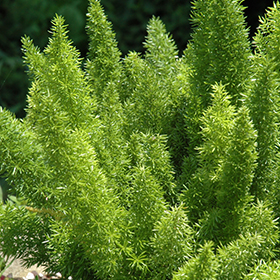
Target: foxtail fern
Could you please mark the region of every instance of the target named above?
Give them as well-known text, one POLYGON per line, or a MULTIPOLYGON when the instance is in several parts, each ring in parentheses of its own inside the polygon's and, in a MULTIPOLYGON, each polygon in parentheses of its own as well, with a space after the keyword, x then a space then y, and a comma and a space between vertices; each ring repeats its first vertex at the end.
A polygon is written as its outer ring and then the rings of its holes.
POLYGON ((48 45, 41 51, 27 35, 22 40, 23 56, 30 82, 25 119, 20 120, 6 110, 0 107, 0 173, 12 187, 13 196, 0 205, 0 251, 7 257, 21 258, 25 265, 46 265, 48 272, 60 272, 65 279, 116 279, 120 280, 151 279, 251 279, 265 273, 274 279, 279 275, 271 270, 279 268, 277 247, 279 238, 279 183, 280 157, 278 144, 279 102, 279 1, 273 6, 261 20, 254 42, 255 50, 251 49, 241 0, 196 0, 193 4, 192 20, 194 28, 192 37, 182 57, 179 57, 176 45, 161 19, 153 16, 148 25, 143 54, 132 52, 122 59, 112 26, 98 0, 89 0, 87 31, 89 38, 89 48, 87 59, 83 60, 69 38, 63 17, 56 15, 52 21, 48 45))

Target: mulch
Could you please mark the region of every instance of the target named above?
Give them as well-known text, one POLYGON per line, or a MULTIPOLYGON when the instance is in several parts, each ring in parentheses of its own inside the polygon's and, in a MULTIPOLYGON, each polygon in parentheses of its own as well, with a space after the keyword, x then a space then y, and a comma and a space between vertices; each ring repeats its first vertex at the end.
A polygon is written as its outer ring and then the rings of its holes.
POLYGON ((52 280, 59 280, 62 276, 59 274, 52 276, 44 272, 44 267, 40 267, 34 266, 27 268, 22 265, 22 261, 19 259, 15 259, 4 271, 2 276, 0 273, 0 280, 52 280))
POLYGON ((58 280, 59 278, 47 275, 39 274, 35 271, 31 271, 33 272, 27 272, 29 273, 25 276, 27 277, 13 277, 13 275, 11 274, 6 275, 2 275, 0 278, 0 280, 48 280, 52 279, 54 280, 58 280))

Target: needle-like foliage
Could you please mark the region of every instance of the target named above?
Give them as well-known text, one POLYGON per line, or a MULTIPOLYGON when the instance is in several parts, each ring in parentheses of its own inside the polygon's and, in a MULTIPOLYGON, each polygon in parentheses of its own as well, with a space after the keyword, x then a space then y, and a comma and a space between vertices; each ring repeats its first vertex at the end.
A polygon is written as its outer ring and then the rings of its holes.
POLYGON ((22 40, 23 58, 30 81, 25 119, 20 120, 6 110, 0 107, 0 173, 11 186, 12 193, 5 204, 0 200, 0 250, 5 257, 20 257, 25 265, 45 265, 50 273, 60 272, 64 279, 108 279, 125 280, 152 279, 156 280, 185 279, 278 279, 279 261, 279 180, 280 160, 278 144, 279 106, 279 1, 273 6, 261 20, 252 52, 244 19, 242 0, 197 0, 193 2, 192 20, 194 28, 192 38, 181 58, 178 54, 176 44, 160 19, 155 16, 149 21, 144 45, 146 52, 141 54, 132 51, 122 59, 112 26, 98 0, 89 0, 87 31, 89 38, 89 50, 86 59, 81 59, 79 51, 72 45, 63 17, 56 15, 52 21, 48 45, 41 51, 27 35, 22 40))

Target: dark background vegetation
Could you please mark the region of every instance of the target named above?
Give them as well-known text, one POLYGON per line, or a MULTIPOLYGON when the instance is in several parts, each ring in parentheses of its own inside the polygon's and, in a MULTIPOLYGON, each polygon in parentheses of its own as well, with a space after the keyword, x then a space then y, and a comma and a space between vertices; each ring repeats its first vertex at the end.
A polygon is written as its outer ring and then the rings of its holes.
MULTIPOLYGON (((47 44, 50 22, 55 13, 63 15, 69 25, 69 35, 84 57, 87 50, 87 38, 85 30, 86 20, 87 0, 0 0, 0 105, 7 108, 16 113, 17 117, 24 117, 25 113, 24 109, 26 96, 28 89, 28 80, 22 64, 21 41, 21 37, 25 34, 31 37, 38 46, 42 49, 47 44)), ((159 0, 101 0, 109 19, 112 23, 119 43, 119 47, 124 55, 130 50, 134 50, 139 52, 143 51, 142 45, 146 32, 146 26, 148 21, 152 15, 160 16, 166 26, 168 31, 172 34, 181 52, 185 49, 187 43, 190 37, 190 26, 189 19, 190 17, 191 1, 181 0, 171 0, 167 1, 159 0)), ((273 1, 260 1, 253 0, 249 1, 244 1, 244 5, 248 7, 245 11, 250 32, 251 37, 255 32, 258 22, 258 16, 263 15, 265 10, 268 6, 272 6, 273 1)))

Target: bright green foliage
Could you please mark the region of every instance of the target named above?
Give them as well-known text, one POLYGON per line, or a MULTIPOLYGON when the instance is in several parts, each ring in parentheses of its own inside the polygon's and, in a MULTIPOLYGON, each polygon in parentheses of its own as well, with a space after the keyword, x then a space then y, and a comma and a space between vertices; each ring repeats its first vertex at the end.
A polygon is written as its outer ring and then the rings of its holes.
POLYGON ((275 246, 278 242, 279 234, 279 230, 277 226, 278 221, 277 220, 278 218, 275 219, 275 214, 272 210, 271 204, 258 201, 251 205, 249 202, 244 209, 244 213, 240 220, 240 230, 242 235, 245 235, 249 233, 257 233, 262 239, 262 249, 258 252, 258 256, 262 259, 267 259, 274 258, 276 253, 275 246))
POLYGON ((222 233, 220 239, 218 240, 227 242, 232 239, 239 233, 239 225, 240 213, 248 201, 249 187, 251 184, 253 179, 255 166, 256 154, 255 146, 256 134, 249 120, 248 111, 245 107, 241 107, 237 113, 232 131, 230 144, 226 154, 226 157, 221 165, 219 172, 220 180, 216 183, 218 184, 217 199, 217 208, 220 209, 220 222, 223 227, 222 233))
POLYGON ((148 24, 147 29, 148 34, 144 43, 144 47, 146 48, 145 58, 148 64, 155 73, 158 87, 157 92, 166 92, 166 96, 159 96, 160 99, 166 103, 164 111, 161 111, 162 123, 161 128, 156 132, 166 133, 171 136, 169 140, 169 146, 175 146, 178 139, 171 139, 172 135, 175 134, 176 128, 174 128, 174 119, 183 123, 183 115, 179 120, 178 115, 179 108, 185 105, 182 104, 184 98, 179 88, 181 85, 176 84, 177 76, 181 74, 180 70, 181 62, 178 57, 178 51, 174 41, 169 33, 168 34, 164 25, 160 19, 153 17, 148 24))
POLYGON ((30 201, 34 200, 38 205, 42 205, 45 201, 47 195, 46 191, 48 184, 47 182, 50 171, 46 167, 41 154, 42 150, 41 146, 37 143, 35 143, 35 135, 26 127, 25 123, 18 120, 9 112, 1 108, 0 114, 1 124, 0 130, 1 132, 1 150, 0 154, 1 160, 1 173, 5 172, 5 174, 12 183, 16 185, 19 193, 27 198, 30 194, 30 201))
POLYGON ((166 78, 169 75, 175 75, 172 73, 176 72, 177 68, 176 60, 178 59, 178 51, 174 41, 170 35, 168 34, 164 25, 160 19, 153 17, 148 24, 147 29, 148 34, 146 38, 144 45, 147 50, 145 56, 147 60, 159 75, 161 75, 166 78))
POLYGON ((173 99, 177 98, 174 86, 174 80, 178 71, 177 70, 176 60, 178 52, 173 41, 167 33, 163 24, 158 18, 154 18, 149 22, 148 29, 148 35, 144 46, 147 48, 146 59, 141 58, 140 55, 134 52, 129 53, 124 62, 124 75, 125 87, 121 98, 125 105, 124 109, 127 117, 126 123, 127 127, 126 130, 129 136, 133 132, 142 132, 165 133, 170 127, 171 110, 173 103, 173 99))
POLYGON ((213 245, 215 245, 211 242, 207 242, 209 243, 206 243, 198 249, 198 255, 186 263, 183 267, 179 269, 179 271, 175 273, 173 279, 176 280, 182 280, 186 279, 193 280, 212 280, 216 279, 216 274, 217 276, 216 270, 217 264, 215 259, 215 255, 213 252, 213 245))
POLYGON ((131 180, 131 185, 128 196, 128 204, 131 223, 135 227, 133 231, 134 233, 134 237, 136 249, 137 252, 145 246, 145 242, 148 242, 150 236, 155 222, 162 216, 165 209, 165 205, 163 197, 163 192, 160 185, 157 182, 155 178, 151 175, 151 171, 143 165, 141 167, 140 163, 138 167, 137 165, 132 171, 131 180))
POLYGON ((279 98, 278 92, 279 90, 279 70, 278 51, 275 50, 279 48, 280 28, 279 13, 280 15, 279 2, 268 11, 266 16, 260 20, 261 24, 255 37, 256 52, 253 57, 254 75, 252 78, 253 85, 248 96, 248 105, 254 125, 258 132, 258 139, 257 137, 258 164, 254 180, 251 189, 252 194, 258 198, 264 198, 272 192, 276 179, 276 174, 273 174, 276 168, 276 150, 275 148, 278 143, 279 134, 278 132, 279 112, 278 114, 279 98))
MULTIPOLYGON (((27 118, 22 122, 18 121, 6 111, 1 110, 1 154, 2 162, 1 169, 17 187, 18 194, 26 199, 22 206, 5 206, 1 213, 1 224, 5 229, 1 246, 4 253, 21 257, 29 264, 45 264, 51 271, 60 271, 65 277, 70 276, 77 279, 86 279, 92 275, 104 278, 132 279, 144 277, 152 264, 148 262, 145 255, 151 254, 152 246, 150 242, 154 227, 161 219, 167 207, 164 196, 172 200, 174 195, 174 182, 169 156, 162 137, 147 135, 132 137, 128 146, 123 137, 122 107, 118 100, 116 80, 110 79, 103 83, 102 100, 92 88, 92 74, 89 70, 88 78, 82 70, 79 54, 68 39, 66 27, 62 18, 57 15, 53 21, 52 34, 49 44, 41 54, 28 37, 23 39, 25 62, 28 66, 32 84, 28 101, 27 118), (30 246, 25 249, 26 240, 21 244, 19 232, 28 234, 27 229, 34 229, 30 246), (46 246, 46 254, 30 254, 31 246, 43 252, 46 246), (7 225, 12 221, 18 225, 16 229, 7 225), (36 232, 39 223, 44 223, 45 227, 36 232), (5 237, 9 238, 14 244, 4 241, 5 237), (19 239, 10 239, 14 235, 19 239)), ((180 220, 175 224, 183 229, 186 225, 184 220, 180 220)), ((160 260, 165 252, 163 251, 157 254, 160 260)), ((97 61, 91 60, 91 66, 96 65, 97 61)), ((182 240, 179 234, 176 240, 182 240)), ((96 1, 96 8, 100 7, 96 1)), ((170 268, 167 273, 172 273, 170 268)))
POLYGON ((278 261, 269 263, 266 263, 262 261, 260 261, 254 268, 254 270, 250 273, 244 277, 244 280, 278 280, 280 276, 280 265, 278 261))
POLYGON ((278 221, 274 220, 273 213, 267 205, 258 202, 257 204, 248 204, 243 215, 241 217, 240 225, 241 235, 229 244, 218 249, 217 256, 219 263, 218 269, 219 273, 218 279, 243 279, 243 276, 248 273, 249 268, 259 260, 261 259, 266 260, 275 257, 275 246, 279 237, 279 231, 276 227, 278 221))
POLYGON ((185 51, 185 63, 190 64, 191 71, 189 78, 189 90, 187 97, 186 128, 187 126, 189 144, 188 151, 188 158, 184 161, 183 175, 188 182, 189 178, 188 174, 193 174, 197 165, 195 147, 201 144, 202 139, 199 133, 201 124, 200 119, 204 110, 211 104, 211 87, 216 83, 222 83, 231 97, 232 104, 240 107, 242 94, 246 91, 246 85, 249 79, 250 69, 250 44, 248 38, 248 33, 243 12, 244 8, 241 4, 241 0, 220 0, 216 1, 208 0, 198 0, 193 2, 192 20, 193 28, 192 38, 185 51))
POLYGON ((258 253, 262 248, 262 237, 253 233, 249 234, 242 236, 238 239, 232 242, 226 247, 222 247, 218 250, 219 264, 219 274, 217 279, 221 280, 223 279, 236 280, 243 279, 243 274, 247 273, 248 267, 257 262, 258 258, 258 253))
POLYGON ((201 119, 202 126, 202 130, 201 134, 204 141, 203 146, 204 147, 198 148, 200 155, 201 163, 207 162, 208 168, 215 168, 221 160, 225 155, 227 145, 229 141, 230 131, 233 126, 233 119, 235 114, 234 109, 230 102, 230 98, 223 85, 219 84, 215 84, 213 87, 212 99, 212 106, 209 106, 207 110, 204 113, 201 119))
POLYGON ((94 146, 100 166, 106 174, 110 185, 118 191, 120 195, 122 194, 126 180, 128 180, 127 175, 128 177, 127 171, 129 163, 129 159, 127 155, 127 144, 124 139, 123 120, 124 119, 122 107, 120 103, 118 94, 114 83, 109 83, 104 90, 102 103, 99 104, 100 113, 95 117, 103 122, 98 128, 97 138, 94 139, 94 146))
POLYGON ((113 180, 112 184, 119 184, 124 178, 124 171, 127 161, 125 153, 125 144, 123 140, 123 112, 119 98, 118 85, 120 81, 121 72, 121 68, 119 63, 121 54, 118 48, 114 33, 111 24, 108 20, 99 1, 95 0, 89 2, 87 31, 89 38, 89 48, 88 59, 86 64, 87 74, 87 78, 94 95, 97 99, 97 117, 102 120, 102 125, 100 129, 102 132, 102 137, 95 142, 95 148, 102 165, 108 176, 113 180), (121 166, 115 161, 122 161, 121 166))
POLYGON ((213 105, 205 113, 201 120, 203 125, 202 132, 202 137, 204 140, 203 146, 199 148, 199 156, 198 160, 200 166, 197 170, 190 183, 187 185, 187 189, 184 195, 189 208, 191 220, 197 221, 208 207, 215 207, 215 198, 217 174, 219 165, 225 156, 230 136, 230 131, 233 125, 234 107, 230 105, 229 97, 225 91, 224 85, 216 85, 213 89, 213 105))
POLYGON ((174 202, 175 196, 174 187, 175 189, 175 182, 170 161, 170 156, 166 148, 166 140, 164 136, 160 135, 145 134, 139 133, 141 134, 132 134, 131 137, 128 152, 130 156, 130 162, 132 166, 145 166, 149 168, 151 173, 159 184, 163 188, 166 200, 172 203, 174 202))
POLYGON ((261 259, 269 259, 274 257, 274 249, 275 243, 279 237, 279 232, 276 226, 276 222, 273 218, 273 214, 267 205, 259 203, 254 205, 249 204, 246 210, 246 215, 241 216, 246 220, 240 222, 241 234, 236 239, 225 246, 219 246, 214 254, 213 243, 209 242, 199 248, 196 256, 191 259, 174 274, 174 279, 217 279, 221 280, 226 279, 235 280, 244 279, 244 277, 249 271, 251 266, 258 263, 256 262, 261 259))
POLYGON ((150 132, 155 133, 160 133, 168 113, 171 100, 159 79, 157 79, 157 74, 148 63, 139 56, 140 55, 133 52, 125 58, 125 70, 127 78, 125 80, 128 85, 125 95, 129 96, 124 101, 124 107, 126 119, 125 128, 126 134, 129 135, 135 132, 141 132, 146 133, 150 132))
MULTIPOLYGON (((81 278, 84 272, 79 270, 81 254, 93 264, 99 259, 107 260, 103 263, 101 262, 93 269, 102 275, 106 270, 106 275, 115 272, 114 261, 120 253, 120 249, 116 244, 119 239, 117 220, 123 221, 124 209, 119 208, 114 195, 114 190, 106 187, 107 181, 98 165, 92 145, 98 135, 96 132, 100 122, 93 116, 94 100, 89 95, 89 87, 81 69, 77 51, 71 46, 66 37, 66 30, 61 17, 56 17, 53 22, 53 36, 43 54, 39 53, 28 38, 24 39, 23 45, 25 52, 26 62, 30 68, 30 73, 35 78, 30 92, 28 114, 26 122, 32 129, 38 142, 44 146, 43 159, 45 166, 50 172, 47 187, 40 195, 48 198, 43 208, 52 207, 51 214, 55 219, 51 225, 52 237, 48 242, 48 246, 57 255, 67 256, 73 255, 71 262, 62 258, 58 260, 54 257, 50 268, 56 271, 62 270, 65 275, 74 275, 81 278), (85 229, 91 228, 90 233, 85 229), (83 245, 79 244, 83 240, 83 245)), ((28 205, 38 208, 37 200, 28 205)), ((38 176, 42 176, 39 172, 38 176)))
POLYGON ((185 212, 184 211, 184 205, 179 205, 181 206, 173 208, 170 210, 166 210, 161 219, 156 225, 154 231, 154 235, 151 239, 152 252, 150 258, 152 279, 169 279, 171 276, 173 271, 176 271, 182 263, 191 257, 193 239, 192 241, 193 232, 191 228, 188 224, 188 220, 185 212))
POLYGON ((29 91, 26 119, 18 120, 9 112, 0 107, 0 172, 12 186, 14 194, 0 209, 0 249, 6 256, 21 257, 26 265, 37 264, 46 265, 49 271, 61 272, 64 278, 83 279, 206 279, 266 279, 264 273, 276 280, 278 273, 279 205, 279 175, 278 127, 279 115, 277 41, 279 2, 261 22, 261 26, 255 38, 256 50, 251 54, 241 1, 219 0, 195 1, 193 15, 194 33, 183 57, 179 58, 175 43, 160 19, 153 16, 148 25, 145 45, 146 53, 142 55, 132 51, 122 60, 111 24, 107 20, 99 1, 91 0, 89 4, 88 22, 89 48, 88 59, 84 65, 79 53, 67 36, 67 28, 62 17, 56 15, 52 22, 51 37, 46 48, 42 51, 27 37, 22 38, 24 57, 31 84, 29 91))
POLYGON ((279 61, 279 55, 278 48, 279 50, 280 22, 279 16, 280 14, 280 4, 277 0, 272 7, 268 8, 266 13, 264 17, 260 19, 260 24, 256 34, 254 38, 256 50, 261 53, 266 54, 272 61, 276 71, 279 75, 280 66, 279 61))
POLYGON ((241 0, 220 0, 216 1, 208 0, 198 0, 193 2, 192 22, 194 27, 194 31, 192 35, 192 39, 185 52, 187 62, 194 68, 192 90, 201 95, 203 109, 209 105, 211 97, 210 96, 211 86, 216 82, 221 82, 226 86, 226 90, 231 94, 234 105, 238 104, 241 94, 244 93, 244 87, 249 77, 248 69, 250 65, 248 59, 250 55, 250 47, 248 37, 248 31, 246 27, 243 11, 244 7, 240 4, 241 0))
POLYGON ((168 146, 171 154, 172 160, 175 164, 175 168, 179 170, 182 161, 181 156, 181 150, 185 149, 186 141, 186 137, 185 132, 181 128, 184 124, 185 97, 181 90, 182 83, 178 81, 178 76, 181 76, 180 68, 182 64, 178 57, 178 51, 173 39, 167 32, 165 26, 159 18, 153 17, 148 24, 147 30, 148 34, 144 46, 147 50, 144 59, 138 54, 134 52, 129 53, 124 62, 124 86, 121 95, 121 99, 124 103, 124 109, 126 116, 126 124, 125 129, 128 135, 134 132, 150 132, 155 133, 168 134, 168 146))
POLYGON ((252 181, 256 158, 255 145, 256 136, 248 115, 248 110, 242 106, 238 112, 234 112, 234 107, 230 105, 229 97, 225 91, 224 86, 219 85, 215 85, 212 104, 204 114, 202 120, 202 131, 203 145, 199 148, 199 162, 200 166, 184 194, 184 196, 190 208, 190 215, 192 220, 196 221, 200 218, 202 218, 200 233, 203 239, 210 239, 216 242, 227 242, 233 239, 238 233, 240 212, 247 201, 249 191, 249 187, 252 181))
POLYGON ((244 206, 248 201, 249 188, 253 178, 256 157, 255 146, 256 135, 248 116, 248 110, 242 106, 238 112, 234 112, 234 107, 230 105, 229 97, 225 91, 224 87, 220 85, 214 86, 213 103, 204 114, 202 121, 202 128, 203 146, 199 147, 199 161, 200 165, 190 184, 185 192, 184 196, 190 208, 190 212, 191 218, 195 221, 202 217, 200 233, 202 239, 210 239, 216 242, 228 242, 238 235, 240 212, 244 206))
POLYGON ((252 106, 252 118, 256 126, 259 131, 258 148, 260 156, 252 189, 252 193, 259 198, 269 196, 269 199, 273 201, 275 211, 279 217, 279 203, 280 199, 279 194, 279 127, 279 81, 280 75, 279 54, 280 22, 279 18, 280 10, 280 4, 278 0, 272 7, 268 9, 266 15, 260 19, 260 25, 257 33, 254 38, 256 50, 255 59, 258 63, 255 67, 257 68, 257 74, 255 78, 258 86, 252 94, 250 105, 252 106), (260 102, 258 107, 256 102, 260 102))
POLYGON ((47 148, 52 155, 52 151, 54 151, 64 142, 67 134, 80 128, 91 130, 94 123, 92 121, 95 104, 94 99, 89 96, 90 89, 88 85, 84 74, 80 68, 81 64, 78 51, 72 46, 66 35, 67 31, 62 18, 57 16, 53 21, 52 33, 53 35, 43 54, 34 46, 31 40, 27 37, 23 39, 23 48, 25 56, 25 62, 29 67, 29 73, 33 82, 30 92, 27 121, 32 128, 38 134, 40 142, 48 143, 47 148), (90 110, 84 110, 89 107, 93 109, 90 110), (65 123, 69 124, 65 127, 65 123), (40 115, 38 119, 37 114, 40 115))
POLYGON ((99 1, 97 0, 90 0, 89 2, 87 31, 89 38, 89 51, 88 55, 89 61, 87 61, 87 70, 92 87, 99 101, 102 102, 103 95, 102 93, 108 82, 117 81, 120 75, 119 62, 121 54, 117 47, 117 42, 115 38, 115 35, 112 29, 111 24, 108 20, 99 1))
POLYGON ((258 131, 257 143, 258 143, 257 147, 258 157, 257 166, 253 183, 251 187, 251 193, 257 198, 263 199, 270 192, 271 192, 276 179, 275 175, 273 174, 273 170, 275 170, 276 150, 276 146, 278 142, 278 127, 277 122, 279 118, 278 115, 278 106, 279 102, 278 89, 279 89, 274 64, 267 56, 266 54, 262 54, 256 53, 254 57, 254 66, 257 70, 253 79, 253 86, 248 96, 248 106, 250 110, 250 114, 254 124, 255 129, 258 131))

